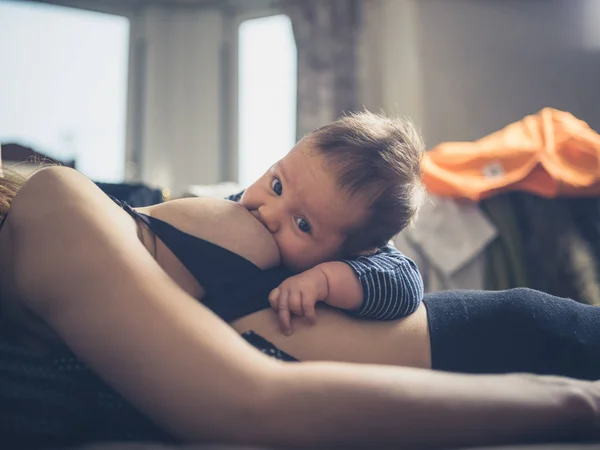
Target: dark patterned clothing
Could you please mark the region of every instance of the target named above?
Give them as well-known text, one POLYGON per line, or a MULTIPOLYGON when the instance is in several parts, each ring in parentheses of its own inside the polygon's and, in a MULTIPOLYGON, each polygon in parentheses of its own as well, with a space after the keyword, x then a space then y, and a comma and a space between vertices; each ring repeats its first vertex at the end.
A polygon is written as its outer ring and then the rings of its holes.
MULTIPOLYGON (((0 334, 0 448, 9 450, 63 447, 103 441, 132 441, 175 442, 174 438, 162 430, 104 382, 71 352, 64 346, 45 356, 41 357, 17 344, 0 334)), ((296 361, 294 358, 277 348, 273 344, 252 332, 242 335, 248 342, 266 355, 282 361, 296 361)))

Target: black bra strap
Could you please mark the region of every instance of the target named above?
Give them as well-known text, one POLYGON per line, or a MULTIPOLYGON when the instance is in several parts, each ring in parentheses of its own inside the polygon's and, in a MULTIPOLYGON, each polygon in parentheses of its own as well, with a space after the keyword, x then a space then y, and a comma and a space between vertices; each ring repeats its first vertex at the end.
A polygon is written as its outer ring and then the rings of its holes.
POLYGON ((181 231, 168 223, 153 217, 138 213, 149 225, 152 230, 187 268, 207 291, 213 286, 243 282, 251 279, 262 272, 260 268, 241 256, 213 243, 181 231))
POLYGON ((251 262, 239 255, 215 244, 182 231, 167 222, 139 212, 132 208, 127 203, 114 199, 126 212, 144 222, 152 231, 173 253, 184 265, 208 293, 224 285, 244 283, 260 275, 263 271, 251 262))

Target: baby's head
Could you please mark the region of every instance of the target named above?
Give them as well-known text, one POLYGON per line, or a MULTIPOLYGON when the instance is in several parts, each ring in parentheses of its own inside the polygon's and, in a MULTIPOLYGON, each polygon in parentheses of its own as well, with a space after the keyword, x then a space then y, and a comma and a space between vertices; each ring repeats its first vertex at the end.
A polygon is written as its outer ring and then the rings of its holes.
POLYGON ((374 250, 384 245, 396 234, 408 225, 418 210, 424 197, 420 165, 424 147, 421 137, 408 120, 387 118, 367 111, 346 116, 307 135, 281 160, 276 163, 258 180, 246 190, 240 202, 271 232, 279 247, 283 264, 293 270, 301 271, 326 261, 357 256, 374 250))

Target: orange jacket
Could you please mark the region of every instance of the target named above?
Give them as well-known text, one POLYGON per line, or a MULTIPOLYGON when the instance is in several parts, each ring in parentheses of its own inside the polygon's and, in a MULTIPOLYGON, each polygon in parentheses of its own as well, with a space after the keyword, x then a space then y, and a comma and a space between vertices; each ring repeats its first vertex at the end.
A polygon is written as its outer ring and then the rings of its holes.
POLYGON ((531 115, 475 142, 444 143, 426 153, 423 162, 423 180, 429 192, 440 196, 461 197, 477 201, 502 192, 514 190, 528 191, 546 197, 569 196, 587 196, 600 195, 600 136, 585 123, 569 113, 546 107, 535 115, 531 115))

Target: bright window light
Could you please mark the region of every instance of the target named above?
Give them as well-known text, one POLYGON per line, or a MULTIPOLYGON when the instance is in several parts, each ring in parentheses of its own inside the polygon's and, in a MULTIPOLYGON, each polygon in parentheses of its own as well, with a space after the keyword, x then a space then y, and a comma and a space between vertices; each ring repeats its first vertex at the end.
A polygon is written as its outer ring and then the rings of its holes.
POLYGON ((243 186, 247 186, 254 181, 276 161, 286 154, 295 145, 296 133, 296 108, 297 76, 296 47, 290 20, 285 14, 244 21, 239 27, 238 120, 238 181, 243 186))
POLYGON ((129 37, 129 20, 123 17, 57 6, 4 0, 0 5, 0 63, 2 67, 0 86, 0 142, 11 142, 30 147, 37 151, 61 160, 75 159, 78 169, 96 181, 118 182, 124 178, 129 37))

